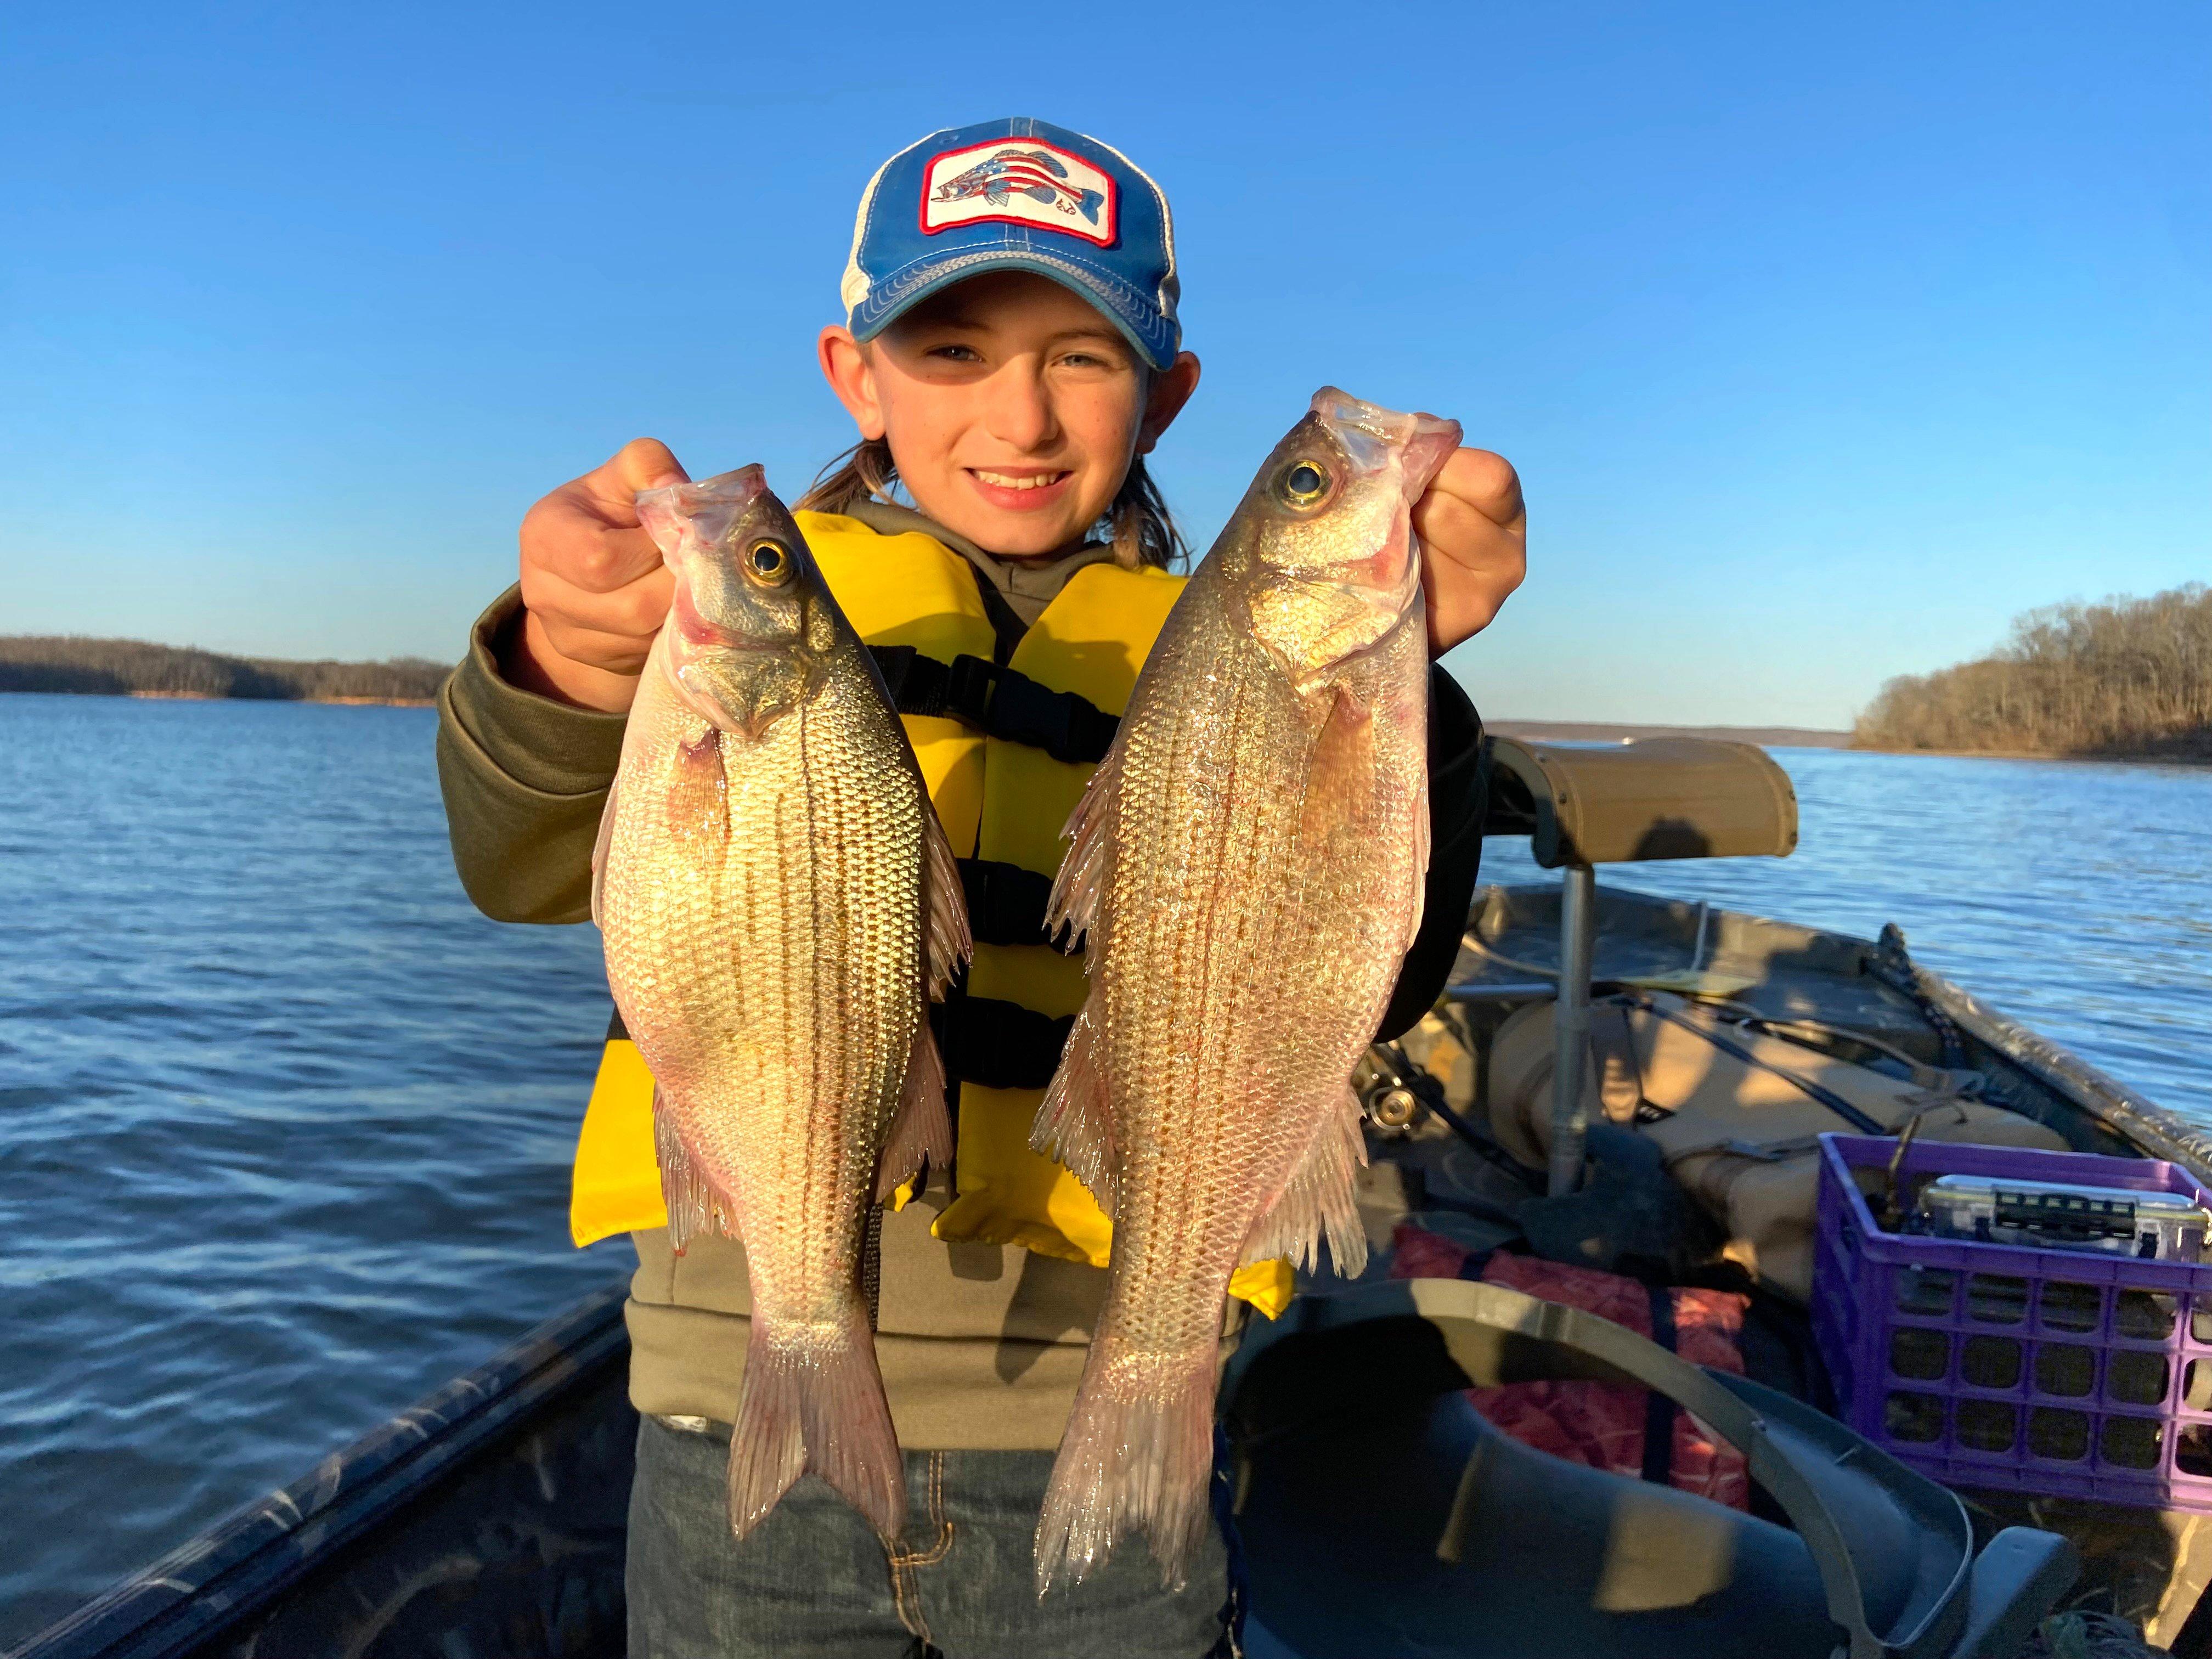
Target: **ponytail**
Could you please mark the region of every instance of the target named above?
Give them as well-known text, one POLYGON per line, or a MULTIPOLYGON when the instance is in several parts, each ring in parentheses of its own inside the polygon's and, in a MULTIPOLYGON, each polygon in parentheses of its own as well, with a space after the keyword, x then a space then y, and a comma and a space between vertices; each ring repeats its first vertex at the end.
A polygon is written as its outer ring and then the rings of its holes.
POLYGON ((1157 484, 1150 477, 1143 457, 1133 458, 1129 471, 1107 514, 1116 563, 1127 568, 1150 566, 1165 568, 1172 562, 1190 563, 1190 552, 1157 484))
MULTIPOLYGON (((1188 549, 1158 488, 1150 477, 1143 457, 1137 457, 1102 519, 1116 563, 1125 568, 1166 567, 1174 562, 1189 562, 1188 549)), ((890 502, 899 477, 887 440, 877 438, 861 441, 825 466, 796 506, 801 510, 842 514, 870 498, 890 502)))
POLYGON ((886 439, 874 438, 858 442, 824 467, 796 505, 798 509, 834 514, 846 514, 856 503, 872 498, 890 501, 897 480, 897 471, 886 439))

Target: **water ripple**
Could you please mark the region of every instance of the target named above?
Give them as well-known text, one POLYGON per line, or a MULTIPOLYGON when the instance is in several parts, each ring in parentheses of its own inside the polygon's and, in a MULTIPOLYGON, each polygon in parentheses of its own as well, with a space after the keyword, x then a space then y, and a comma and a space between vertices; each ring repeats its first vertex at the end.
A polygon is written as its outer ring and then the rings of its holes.
POLYGON ((0 1287, 9 1301, 8 1361, 0 1379, 0 1646, 20 1637, 418 1397, 623 1267, 623 1244, 575 1253, 565 1238, 566 1166, 605 1023, 605 990, 592 930, 500 927, 475 915, 460 892, 447 852, 431 755, 432 719, 422 710, 0 696, 0 1287))

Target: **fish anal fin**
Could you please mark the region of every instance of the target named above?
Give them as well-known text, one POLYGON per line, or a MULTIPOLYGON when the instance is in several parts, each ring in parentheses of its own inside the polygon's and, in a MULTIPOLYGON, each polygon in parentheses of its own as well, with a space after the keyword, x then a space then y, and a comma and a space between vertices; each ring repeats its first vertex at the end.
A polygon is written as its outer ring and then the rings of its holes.
POLYGON ((591 858, 590 915, 594 926, 603 926, 603 896, 606 876, 606 866, 617 815, 619 776, 611 781, 591 858))
POLYGON ((727 1224, 727 1212, 722 1195, 683 1142, 675 1114, 664 1091, 656 1085, 653 1104, 656 1152, 672 1249, 680 1256, 692 1239, 707 1234, 736 1237, 727 1224))
POLYGON ((902 1091, 878 1162, 875 1198, 879 1203, 890 1199, 911 1180, 916 1180, 926 1168, 944 1169, 951 1158, 952 1139, 946 1100, 946 1083, 939 1052, 926 1015, 921 1018, 908 1062, 902 1091))
POLYGON ((972 941, 958 867, 948 838, 933 805, 923 801, 923 884, 925 890, 925 957, 927 994, 933 1000, 941 1000, 954 976, 972 955, 972 941))
POLYGON ((1061 835, 1072 843, 1054 880, 1045 915, 1046 934, 1057 938, 1065 927, 1072 937, 1088 935, 1087 954, 1097 961, 1103 947, 1097 912, 1109 872, 1121 744, 1118 738, 1091 777, 1061 835))
POLYGON ((1354 1195, 1357 1170, 1367 1163, 1358 1103, 1347 1086, 1342 1103, 1322 1121, 1274 1204, 1255 1221, 1239 1260, 1246 1264, 1283 1257, 1310 1270, 1318 1266, 1320 1242, 1326 1237, 1335 1273, 1347 1278, 1357 1276, 1367 1263, 1367 1239, 1357 1212, 1354 1195))
POLYGON ((1064 1165, 1083 1184, 1110 1222, 1116 1206, 1115 1134, 1110 1105, 1097 1060, 1091 1003, 1088 1001, 1075 1018, 1058 1065, 1039 1106, 1030 1137, 1031 1149, 1064 1165))

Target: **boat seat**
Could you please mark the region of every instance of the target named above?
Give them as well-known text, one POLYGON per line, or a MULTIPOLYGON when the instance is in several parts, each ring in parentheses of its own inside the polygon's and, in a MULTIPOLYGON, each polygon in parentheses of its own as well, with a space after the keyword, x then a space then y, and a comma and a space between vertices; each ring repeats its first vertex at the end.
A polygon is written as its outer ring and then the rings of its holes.
POLYGON ((1797 806, 1793 787, 1784 771, 1757 744, 1693 738, 1644 738, 1604 745, 1572 746, 1494 737, 1489 740, 1492 799, 1485 834, 1528 836, 1535 860, 1546 868, 1604 863, 1745 855, 1787 856, 1797 842, 1797 806))
POLYGON ((1806 1405, 1744 1380, 1692 1367, 1611 1321, 1486 1284, 1417 1279, 1304 1297, 1280 1319, 1249 1334, 1224 1380, 1235 1466, 1234 1506, 1256 1620, 1304 1659, 1958 1659, 2014 1653, 2075 1577, 2079 1565, 2065 1540, 2029 1528, 2008 1528, 1976 1557, 1970 1523, 1959 1499, 1806 1405), (1473 1411, 1465 1387, 1564 1377, 1630 1382, 1666 1394, 1746 1454, 1753 1477, 1789 1519, 1787 1527, 1680 1492, 1561 1461, 1506 1438, 1473 1411))
POLYGON ((1483 750, 1490 785, 1484 836, 1527 835, 1536 862, 1562 871, 1561 943, 1548 1192, 1556 1198, 1576 1191, 1583 1178, 1586 1123, 1581 1107, 1583 1072, 1589 1061, 1590 969, 1595 939, 1595 864, 1722 856, 1788 856, 1797 842, 1797 814, 1795 791, 1782 769, 1756 744, 1688 738, 1635 739, 1608 745, 1571 746, 1493 737, 1483 750))

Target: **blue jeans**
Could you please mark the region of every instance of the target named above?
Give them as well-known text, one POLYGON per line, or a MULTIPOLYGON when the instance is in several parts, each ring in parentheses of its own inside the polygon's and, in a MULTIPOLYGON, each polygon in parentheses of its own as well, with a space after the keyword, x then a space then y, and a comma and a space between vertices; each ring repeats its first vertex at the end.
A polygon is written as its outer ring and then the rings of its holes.
POLYGON ((641 1424, 626 1559, 629 1659, 805 1659, 814 1656, 879 1656, 887 1659, 1200 1659, 1232 1651, 1226 1632, 1229 1556, 1219 1534, 1211 1534, 1184 1591, 1166 1592, 1142 1537, 1123 1541, 1112 1558, 1073 1589, 1056 1589, 1041 1603, 1033 1588, 1032 1539, 1054 1457, 1049 1452, 954 1451, 906 1453, 909 1529, 898 1553, 889 1555, 867 1523, 819 1480, 804 1477, 746 1540, 733 1540, 726 1516, 727 1425, 687 1432, 647 1416, 641 1424))

